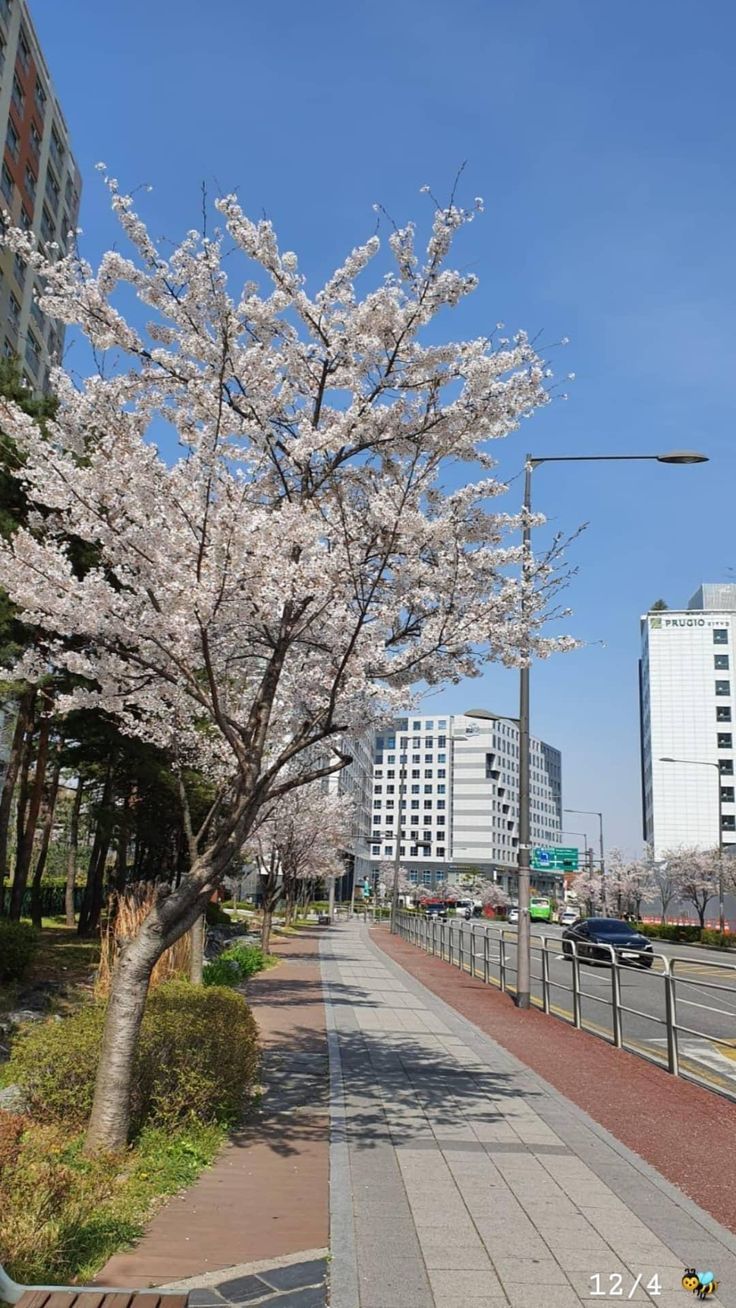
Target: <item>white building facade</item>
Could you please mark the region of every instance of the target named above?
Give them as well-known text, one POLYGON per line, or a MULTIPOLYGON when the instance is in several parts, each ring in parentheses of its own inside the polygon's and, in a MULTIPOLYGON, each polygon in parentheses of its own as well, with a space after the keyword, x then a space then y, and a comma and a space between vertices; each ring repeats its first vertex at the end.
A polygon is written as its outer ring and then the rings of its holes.
MULTIPOLYGON (((492 878, 514 893, 518 852, 519 738, 518 721, 488 713, 484 719, 460 715, 414 715, 397 719, 393 727, 376 733, 374 741, 370 855, 373 864, 395 857, 399 804, 402 817, 400 851, 401 866, 414 883, 430 889, 471 870, 492 878)), ((532 740, 531 769, 532 845, 548 847, 560 844, 562 823, 561 758, 559 751, 541 741, 532 740)), ((556 882, 547 873, 533 873, 532 882, 539 891, 552 890, 556 882)))
POLYGON ((734 640, 736 632, 736 585, 705 584, 695 593, 687 609, 653 611, 641 617, 642 653, 640 668, 640 687, 644 839, 652 845, 656 860, 677 847, 716 848, 721 837, 725 846, 736 845, 734 716, 734 640), (663 762, 668 757, 679 761, 663 762))

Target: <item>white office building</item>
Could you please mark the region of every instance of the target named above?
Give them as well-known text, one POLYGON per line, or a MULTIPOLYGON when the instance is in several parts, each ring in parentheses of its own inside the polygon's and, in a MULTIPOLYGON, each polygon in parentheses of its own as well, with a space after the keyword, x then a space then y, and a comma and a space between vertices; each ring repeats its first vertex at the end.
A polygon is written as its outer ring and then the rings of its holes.
POLYGON ((736 805, 734 801, 734 639, 736 628, 736 584, 703 584, 684 610, 651 611, 641 618, 642 649, 640 684, 644 837, 653 847, 655 859, 678 847, 715 848, 721 836, 725 846, 736 844, 736 805))
MULTIPOLYGON (((514 894, 518 853, 519 733, 517 720, 488 713, 483 720, 464 715, 414 715, 397 719, 393 727, 376 733, 374 744, 372 818, 370 854, 373 863, 394 858, 399 804, 402 812, 401 866, 414 883, 430 888, 472 869, 497 880, 514 894)), ((531 746, 532 845, 548 847, 561 844, 562 818, 560 751, 535 739, 531 746)), ((551 890, 556 883, 552 875, 534 872, 532 880, 538 890, 551 890)))

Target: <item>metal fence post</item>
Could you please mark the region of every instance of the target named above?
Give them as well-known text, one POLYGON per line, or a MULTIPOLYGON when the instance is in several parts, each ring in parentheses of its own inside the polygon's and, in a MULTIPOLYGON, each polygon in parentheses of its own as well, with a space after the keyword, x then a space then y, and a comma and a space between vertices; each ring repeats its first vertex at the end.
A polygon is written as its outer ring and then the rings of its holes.
POLYGON ((612 1015, 613 1041, 616 1048, 622 1048, 623 1043, 620 978, 619 963, 611 946, 612 989, 612 1015))
POLYGON ((575 941, 570 941, 573 950, 572 965, 573 993, 573 1021, 576 1028, 580 1029, 581 1025, 580 970, 579 958, 577 952, 577 945, 575 941))
POLYGON ((504 994, 506 991, 506 942, 502 931, 499 941, 499 961, 500 989, 504 994))
POLYGON ((550 986, 549 963, 549 956, 547 948, 547 938, 542 936, 542 999, 543 1011, 546 1015, 550 1013, 550 986))
POLYGON ((487 985, 490 979, 489 960, 489 937, 488 930, 485 928, 484 933, 483 960, 484 960, 484 981, 487 985))
POLYGON ((663 956, 665 971, 665 996, 668 1068, 669 1072, 675 1076, 679 1076, 679 1056, 677 1022, 676 987, 676 980, 669 959, 663 956))

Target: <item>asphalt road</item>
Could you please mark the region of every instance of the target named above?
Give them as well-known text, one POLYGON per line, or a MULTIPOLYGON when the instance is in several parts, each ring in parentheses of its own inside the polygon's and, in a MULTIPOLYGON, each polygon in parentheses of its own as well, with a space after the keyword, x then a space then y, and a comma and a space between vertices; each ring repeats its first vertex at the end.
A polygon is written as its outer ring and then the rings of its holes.
MULTIPOLYGON (((736 961, 707 950, 653 941, 655 953, 668 956, 676 978, 676 1014, 681 1071, 736 1097, 736 961)), ((662 961, 656 960, 652 970, 626 966, 619 970, 622 1007, 636 1012, 622 1012, 623 1044, 633 1051, 666 1063, 665 990, 662 961)), ((561 940, 562 928, 552 924, 533 924, 532 955, 532 996, 541 1007, 542 984, 541 940, 537 934, 543 929, 548 942, 552 1011, 556 1016, 573 1021, 572 964, 557 951, 555 942, 561 940)), ((507 945, 507 985, 513 990, 516 980, 516 929, 476 920, 471 923, 456 920, 450 924, 455 944, 453 958, 458 959, 460 934, 463 941, 463 965, 470 971, 470 939, 475 936, 476 972, 483 975, 483 935, 489 934, 490 979, 499 984, 499 939, 503 928, 507 945)), ((613 1029, 611 968, 580 963, 581 1025, 597 1034, 611 1038, 613 1029)))

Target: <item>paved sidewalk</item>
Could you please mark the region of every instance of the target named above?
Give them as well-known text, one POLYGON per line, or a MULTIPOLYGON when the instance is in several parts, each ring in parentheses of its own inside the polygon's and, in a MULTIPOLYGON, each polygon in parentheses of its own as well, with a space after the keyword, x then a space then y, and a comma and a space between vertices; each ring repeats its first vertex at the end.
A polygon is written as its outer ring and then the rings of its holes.
POLYGON ((736 1239, 669 1182, 542 1079, 408 975, 371 943, 364 926, 333 927, 323 945, 323 968, 328 987, 328 1033, 331 1044, 333 1139, 331 1159, 332 1252, 330 1308, 574 1308, 622 1299, 674 1308, 698 1302, 679 1283, 686 1265, 713 1271, 721 1286, 713 1302, 736 1308, 736 1239))
MULTIPOLYGON (((295 1273, 284 1273, 281 1260, 301 1262, 308 1287, 316 1258, 325 1257, 328 1240, 328 1187, 329 1141, 327 1048, 319 955, 322 934, 316 929, 287 940, 273 940, 273 950, 283 959, 277 968, 254 977, 248 985, 248 998, 254 1010, 264 1053, 261 1080, 265 1084, 262 1105, 191 1188, 168 1202, 152 1219, 144 1236, 133 1250, 113 1256, 99 1274, 96 1283, 141 1287, 184 1281, 193 1286, 227 1285, 222 1295, 230 1302, 258 1303, 252 1263, 274 1272, 273 1292, 284 1278, 291 1281, 288 1298, 275 1300, 283 1308, 312 1308, 324 1303, 324 1292, 301 1290, 297 1299, 295 1273)), ((261 1293, 267 1297, 273 1276, 261 1293)), ((223 1305, 223 1298, 217 1295, 212 1303, 223 1305)))

